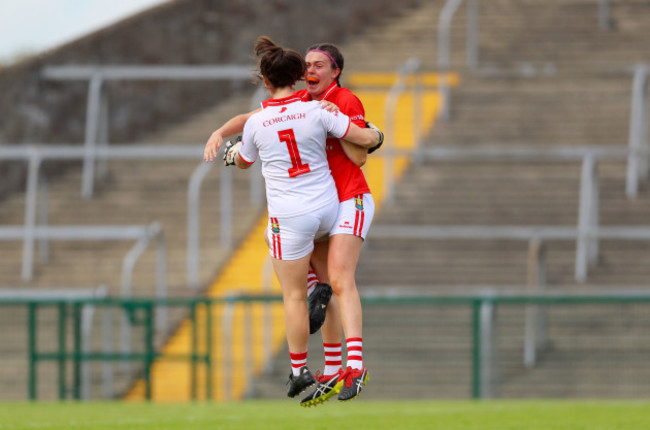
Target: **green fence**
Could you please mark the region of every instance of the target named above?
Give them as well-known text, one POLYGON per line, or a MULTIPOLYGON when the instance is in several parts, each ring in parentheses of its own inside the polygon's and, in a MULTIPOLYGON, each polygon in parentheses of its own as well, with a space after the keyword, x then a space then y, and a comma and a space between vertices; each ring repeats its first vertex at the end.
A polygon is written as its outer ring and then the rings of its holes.
MULTIPOLYGON (((199 321, 196 317, 198 307, 210 308, 213 304, 229 300, 187 299, 114 299, 110 298, 92 299, 63 299, 49 298, 45 299, 0 299, 0 306, 7 308, 26 308, 27 371, 28 397, 32 400, 38 399, 38 367, 45 363, 54 363, 56 367, 56 391, 59 399, 82 399, 82 368, 89 362, 101 362, 134 363, 139 366, 126 366, 135 377, 141 376, 145 384, 145 398, 151 400, 151 367, 155 360, 162 357, 159 346, 164 341, 163 334, 155 332, 157 309, 181 308, 182 317, 188 318, 192 327, 192 348, 188 354, 165 355, 165 359, 189 362, 194 368, 202 362, 209 370, 211 366, 212 312, 208 310, 204 321, 199 321), (114 313, 108 326, 108 337, 99 350, 91 350, 82 346, 93 342, 84 341, 82 332, 92 326, 92 320, 84 320, 84 312, 99 309, 107 309, 114 313), (204 324, 204 352, 198 350, 198 324, 204 324), (56 340, 54 345, 51 341, 44 347, 40 338, 53 335, 56 340), (129 339, 125 349, 119 338, 124 336, 129 339), (48 314, 44 323, 39 324, 39 317, 48 314), (134 332, 139 334, 135 340, 131 339, 134 332), (128 327, 126 332, 119 330, 128 327)), ((209 379, 206 384, 207 398, 211 397, 209 379)), ((190 382, 195 393, 197 381, 195 376, 190 382)), ((116 397, 113 393, 107 397, 116 397)))
MULTIPOLYGON (((625 294, 559 294, 525 295, 489 294, 446 296, 364 296, 364 357, 371 371, 372 388, 367 396, 424 397, 584 397, 646 397, 650 395, 650 371, 644 371, 650 351, 650 294, 642 292, 625 294), (573 382, 565 380, 576 368, 578 374, 573 382), (610 379, 629 386, 611 386, 610 379), (409 389, 399 392, 399 380, 409 389), (578 384, 586 385, 583 393, 578 384)), ((164 307, 177 316, 174 321, 188 320, 192 328, 191 350, 187 354, 165 355, 165 359, 185 362, 192 367, 190 382, 194 399, 200 385, 205 391, 200 398, 213 399, 212 377, 197 379, 211 374, 213 362, 213 308, 229 304, 255 304, 281 301, 280 297, 240 296, 227 299, 64 299, 1 299, 4 346, 3 385, 16 388, 4 400, 18 398, 25 392, 28 399, 84 399, 98 397, 119 398, 137 378, 144 380, 146 400, 152 398, 151 366, 162 355, 161 348, 169 334, 155 332, 156 309, 164 307), (115 381, 98 396, 97 387, 102 387, 102 372, 83 378, 84 367, 93 361, 107 368, 117 365, 127 377, 120 383, 115 381), (102 335, 97 336, 99 323, 91 314, 96 309, 109 310, 112 317, 104 320, 102 335), (127 350, 115 334, 123 322, 129 327, 127 350), (84 389, 84 380, 93 387, 91 393, 84 389), (196 372, 197 366, 203 366, 205 372, 196 372)), ((273 395, 265 393, 261 385, 251 381, 250 396, 283 396, 282 384, 273 395)), ((313 336, 310 357, 318 355, 319 338, 313 336)), ((278 362, 284 371, 288 359, 281 353, 278 362)))

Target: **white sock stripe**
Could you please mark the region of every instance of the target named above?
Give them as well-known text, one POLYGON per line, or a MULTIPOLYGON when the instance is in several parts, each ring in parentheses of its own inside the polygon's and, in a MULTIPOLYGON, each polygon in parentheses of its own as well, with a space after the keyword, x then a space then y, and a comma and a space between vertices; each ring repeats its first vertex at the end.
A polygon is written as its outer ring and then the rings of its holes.
POLYGON ((348 341, 346 344, 348 348, 353 347, 362 347, 362 341, 348 341))
POLYGON ((346 363, 346 367, 351 367, 355 369, 359 369, 363 368, 363 362, 364 361, 359 358, 353 357, 348 357, 348 359, 346 363))
POLYGON ((324 347, 324 352, 329 353, 327 352, 341 353, 342 351, 342 347, 324 347))
POLYGON ((310 271, 307 278, 308 295, 312 293, 319 281, 317 277, 313 271, 310 271))
POLYGON ((331 375, 338 373, 341 368, 341 366, 340 364, 336 366, 325 366, 323 373, 328 376, 331 375))

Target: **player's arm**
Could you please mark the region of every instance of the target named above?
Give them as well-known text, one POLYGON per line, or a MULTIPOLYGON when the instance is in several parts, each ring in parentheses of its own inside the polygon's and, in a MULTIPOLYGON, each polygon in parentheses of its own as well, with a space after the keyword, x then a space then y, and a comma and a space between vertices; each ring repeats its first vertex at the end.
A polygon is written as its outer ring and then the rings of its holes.
POLYGON ((360 128, 355 122, 350 120, 350 117, 344 114, 333 113, 322 110, 322 117, 327 131, 333 136, 365 149, 378 147, 383 140, 383 134, 378 128, 360 128))
POLYGON ((379 142, 375 145, 368 148, 364 148, 353 144, 342 139, 341 140, 341 144, 345 153, 351 161, 352 161, 360 167, 364 165, 367 159, 367 155, 372 153, 381 147, 383 143, 384 139, 383 132, 379 129, 373 124, 366 121, 365 124, 368 129, 373 129, 379 134, 380 138, 379 142))
POLYGON ((255 113, 262 109, 257 109, 257 110, 243 114, 238 115, 230 119, 221 127, 213 132, 205 145, 204 154, 204 160, 207 162, 212 162, 217 156, 219 150, 223 143, 223 137, 233 135, 242 131, 247 120, 255 113))
POLYGON ((377 150, 382 146, 384 141, 384 137, 385 137, 382 131, 372 123, 365 121, 365 124, 366 128, 372 129, 376 131, 379 134, 380 138, 378 144, 369 148, 367 153, 370 154, 377 150))
POLYGON ((237 153, 235 157, 234 164, 238 167, 242 169, 247 169, 251 167, 252 165, 252 163, 248 163, 244 161, 241 157, 239 153, 237 153))
POLYGON ((240 153, 239 153, 242 147, 242 137, 238 136, 235 142, 229 141, 225 142, 224 154, 223 158, 225 166, 235 165, 242 169, 248 169, 254 162, 249 162, 243 159, 240 153))
POLYGON ((366 162, 368 153, 370 154, 380 147, 383 143, 383 133, 376 127, 372 124, 364 120, 365 111, 359 98, 351 92, 344 90, 339 99, 341 111, 350 117, 353 123, 362 128, 373 128, 380 136, 380 140, 377 145, 371 146, 367 148, 361 148, 354 145, 354 142, 347 141, 344 139, 341 140, 342 147, 348 158, 360 167, 366 162))
POLYGON ((354 122, 350 122, 350 126, 347 132, 343 138, 346 141, 361 147, 367 150, 378 146, 383 140, 383 134, 378 128, 362 128, 356 125, 354 122))
POLYGON ((361 167, 366 163, 367 159, 368 150, 367 149, 347 141, 343 139, 339 139, 344 152, 348 158, 358 166, 361 167))
MULTIPOLYGON (((361 167, 364 165, 367 159, 367 151, 366 149, 349 142, 347 142, 343 139, 340 140, 341 145, 347 157, 358 166, 361 167)), ((329 101, 321 100, 320 104, 322 108, 330 112, 335 112, 340 110, 337 105, 329 101)))

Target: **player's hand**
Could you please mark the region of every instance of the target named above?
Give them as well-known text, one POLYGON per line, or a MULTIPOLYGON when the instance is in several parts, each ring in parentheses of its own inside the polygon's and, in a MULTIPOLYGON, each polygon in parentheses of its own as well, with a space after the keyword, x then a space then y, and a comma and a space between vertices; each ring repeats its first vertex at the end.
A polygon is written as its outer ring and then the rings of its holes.
POLYGON ((335 104, 329 101, 323 100, 321 100, 320 103, 321 107, 326 110, 330 112, 334 112, 339 111, 339 107, 335 104))
POLYGON ((379 141, 377 145, 373 147, 368 149, 368 154, 372 153, 381 147, 384 141, 384 135, 382 131, 373 124, 367 121, 364 123, 366 124, 366 128, 369 128, 375 130, 379 135, 379 141))
POLYGON ((225 143, 224 154, 223 158, 225 166, 234 165, 235 163, 235 158, 240 149, 242 144, 241 140, 241 136, 238 136, 235 143, 228 141, 225 143))
POLYGON ((204 153, 204 161, 208 162, 212 162, 217 156, 219 150, 223 142, 223 138, 220 133, 216 131, 212 133, 205 146, 204 153))

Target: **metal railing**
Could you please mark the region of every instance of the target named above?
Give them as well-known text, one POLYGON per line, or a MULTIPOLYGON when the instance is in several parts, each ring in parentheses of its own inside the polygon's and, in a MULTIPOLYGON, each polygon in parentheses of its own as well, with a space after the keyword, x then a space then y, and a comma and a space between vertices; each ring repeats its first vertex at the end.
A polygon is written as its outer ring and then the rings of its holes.
MULTIPOLYGON (((438 67, 443 71, 447 71, 451 66, 451 31, 453 18, 464 0, 447 0, 441 10, 438 21, 438 67)), ((468 0, 467 11, 468 15, 467 26, 466 46, 467 58, 467 66, 471 69, 478 67, 478 46, 479 24, 479 4, 478 0, 468 0)))
MULTIPOLYGON (((53 240, 74 241, 116 241, 135 240, 135 243, 122 260, 121 280, 121 296, 129 299, 132 295, 132 276, 136 265, 141 256, 152 241, 156 242, 155 294, 157 298, 162 299, 166 298, 168 293, 167 268, 167 253, 164 233, 161 226, 158 222, 153 222, 146 226, 34 226, 28 234, 26 228, 18 226, 0 226, 0 241, 19 240, 27 236, 45 241, 53 240)), ((130 349, 131 330, 132 326, 130 319, 124 313, 121 325, 121 345, 123 352, 128 353, 130 349)), ((168 328, 168 308, 159 306, 156 310, 156 329, 160 332, 166 332, 168 328)), ((23 270, 27 270, 27 280, 31 280, 32 274, 33 257, 30 253, 23 261, 23 270)))
POLYGON ((601 30, 611 30, 611 7, 610 0, 598 0, 598 25, 601 30))
MULTIPOLYGON (((523 364, 525 368, 531 368, 535 366, 537 362, 539 352, 544 350, 549 346, 548 331, 548 312, 546 307, 537 305, 528 305, 525 310, 525 321, 523 349, 523 364)), ((545 242, 534 236, 529 242, 527 265, 527 277, 526 290, 528 294, 542 294, 546 293, 547 266, 546 263, 546 247, 545 242)))
MULTIPOLYGON (((452 21, 454 17, 464 0, 447 0, 443 6, 438 18, 438 68, 441 72, 439 91, 442 99, 442 108, 439 115, 440 119, 447 121, 450 117, 450 103, 451 93, 448 81, 448 73, 451 67, 451 37, 452 21)), ((466 48, 466 65, 469 70, 476 70, 479 66, 479 31, 480 25, 479 0, 467 0, 466 48)), ((598 0, 598 25, 601 30, 611 30, 611 9, 610 0, 598 0)))
MULTIPOLYGON (((529 241, 534 240, 548 241, 567 240, 576 240, 579 244, 580 240, 588 240, 597 245, 597 239, 610 239, 650 241, 650 226, 614 226, 590 228, 588 233, 575 226, 490 226, 476 225, 468 226, 464 225, 434 226, 412 225, 399 224, 401 225, 374 225, 371 240, 384 239, 434 240, 449 239, 493 240, 498 239, 521 240, 529 241)), ((597 255, 597 247, 593 248, 586 248, 591 252, 583 251, 584 257, 576 256, 576 267, 587 267, 589 261, 588 256, 597 255)), ((587 279, 577 270, 575 276, 577 281, 583 282, 587 279)))
MULTIPOLYGON (((103 362, 108 363, 126 361, 142 363, 145 400, 152 400, 152 366, 157 359, 185 362, 192 366, 190 381, 179 381, 179 384, 191 384, 190 399, 215 400, 214 373, 220 360, 224 374, 231 378, 228 355, 230 346, 213 344, 215 318, 213 314, 217 305, 280 303, 281 296, 234 296, 227 298, 199 299, 177 298, 161 300, 143 298, 130 300, 105 298, 55 297, 39 298, 15 297, 3 298, 0 294, 0 306, 26 307, 28 334, 28 373, 27 378, 29 399, 38 400, 38 365, 43 362, 54 362, 58 373, 59 399, 66 399, 70 393, 74 399, 85 399, 83 365, 88 362, 103 362), (114 353, 110 351, 93 351, 83 345, 81 326, 89 324, 81 316, 83 307, 117 308, 133 314, 144 327, 144 335, 141 340, 145 352, 129 353, 114 353), (153 310, 158 306, 175 306, 189 309, 191 332, 190 350, 179 353, 164 353, 154 347, 153 328, 155 318, 153 310), (58 312, 58 346, 56 350, 43 350, 38 341, 38 313, 45 308, 55 308, 58 312), (66 338, 66 326, 62 323, 69 315, 73 316, 73 333, 72 352, 66 338), (65 375, 67 364, 71 365, 74 378, 70 388, 65 375), (215 347, 220 349, 219 358, 215 355, 215 347), (197 392, 200 386, 204 387, 205 393, 197 392), (198 372, 198 366, 203 366, 204 372, 198 372)), ((497 327, 498 309, 504 307, 532 307, 557 306, 650 304, 650 293, 642 290, 630 290, 614 292, 600 291, 576 293, 511 293, 488 291, 467 294, 443 295, 408 294, 400 287, 401 294, 379 293, 371 288, 362 297, 363 307, 387 307, 401 308, 405 306, 469 307, 471 311, 469 320, 470 330, 469 367, 470 380, 469 395, 476 399, 498 397, 500 384, 498 347, 499 335, 497 327)), ((234 328, 226 322, 232 312, 224 311, 224 343, 233 341, 227 334, 234 328)), ((249 330, 244 330, 244 341, 251 345, 254 340, 249 330)), ((230 382, 222 381, 226 390, 230 382)), ((614 286, 609 291, 618 290, 614 286)))
MULTIPOLYGON (((187 279, 188 285, 192 290, 197 290, 200 284, 200 193, 203 180, 212 168, 214 164, 202 163, 193 171, 188 184, 187 221, 187 279)), ((220 225, 220 231, 221 245, 229 248, 232 242, 231 233, 231 228, 225 224, 226 220, 230 221, 232 217, 229 210, 222 212, 222 217, 220 225)), ((222 177, 220 181, 221 191, 227 194, 221 194, 221 201, 232 201, 231 188, 230 189, 232 173, 230 169, 221 169, 221 173, 222 177)))
MULTIPOLYGON (((86 150, 82 147, 70 145, 23 145, 19 146, 9 145, 0 145, 0 159, 17 160, 25 160, 28 164, 25 205, 24 226, 0 226, 8 238, 10 229, 12 240, 23 239, 22 278, 28 282, 32 279, 33 256, 36 241, 40 240, 39 249, 42 261, 47 260, 47 245, 48 235, 44 233, 34 234, 37 230, 42 232, 48 222, 47 201, 47 182, 40 171, 42 163, 48 160, 83 159, 86 150)), ((203 145, 164 146, 150 144, 146 145, 116 145, 96 148, 94 155, 96 159, 104 160, 127 159, 178 160, 200 160, 203 149, 203 145)), ((200 266, 199 218, 200 206, 200 189, 204 180, 213 165, 200 162, 188 181, 188 245, 187 262, 188 272, 187 277, 190 287, 197 288, 200 266)), ((233 173, 232 169, 219 169, 221 190, 220 211, 222 217, 220 228, 221 245, 230 250, 233 242, 231 228, 233 201, 231 186, 233 173)), ((260 178, 251 178, 251 199, 258 199, 257 204, 262 204, 260 184, 254 185, 260 178)))
MULTIPOLYGON (((57 300, 62 301, 73 300, 102 299, 108 297, 108 288, 104 286, 99 286, 95 288, 41 289, 8 288, 8 287, 0 288, 0 304, 4 301, 41 300, 57 300)), ((75 340, 78 344, 79 351, 85 353, 90 352, 93 333, 93 327, 92 323, 95 307, 91 304, 81 304, 80 315, 77 316, 79 324, 75 340)), ((80 381, 78 389, 80 398, 90 398, 90 371, 89 362, 82 362, 77 370, 80 381)), ((60 345, 65 343, 65 314, 58 321, 58 334, 64 336, 59 339, 60 345)), ((63 381, 65 377, 65 368, 60 362, 58 370, 63 381)), ((59 387, 59 396, 65 396, 64 390, 59 387)))
POLYGON ((641 64, 634 67, 634 75, 632 87, 631 108, 628 145, 629 145, 628 167, 627 171, 626 190, 627 197, 636 197, 638 193, 638 184, 640 180, 647 180, 650 151, 648 120, 647 95, 647 89, 648 75, 650 72, 650 65, 641 64))
MULTIPOLYGON (((460 238, 475 239, 555 240, 576 240, 575 278, 579 282, 586 282, 589 265, 595 263, 598 257, 598 244, 600 239, 650 240, 650 226, 608 226, 604 227, 599 225, 599 200, 597 170, 597 160, 627 160, 628 149, 605 146, 577 146, 573 147, 549 146, 542 148, 526 146, 479 145, 473 148, 460 148, 453 146, 443 146, 419 149, 418 156, 421 160, 444 161, 528 161, 582 162, 580 189, 579 216, 576 226, 445 226, 375 225, 369 240, 390 238, 415 240, 460 238)), ((398 151, 387 147, 383 157, 391 157, 397 154, 410 155, 414 151, 398 151)))
POLYGON ((85 66, 67 65, 69 66, 49 66, 44 68, 41 73, 41 78, 48 81, 88 81, 88 91, 85 129, 82 186, 81 194, 85 198, 92 196, 95 171, 96 152, 98 143, 107 144, 106 133, 108 126, 108 103, 103 91, 104 82, 111 80, 225 80, 241 81, 253 78, 253 66, 234 65, 210 66, 176 66, 172 65, 156 66, 124 66, 120 65, 104 66, 97 65, 85 66))
POLYGON ((597 173, 596 160, 592 153, 583 158, 581 175, 576 249, 575 268, 575 277, 578 282, 585 282, 587 277, 588 265, 597 263, 599 246, 597 234, 599 227, 599 186, 597 178, 597 173))
MULTIPOLYGON (((0 241, 10 241, 23 240, 27 237, 46 243, 53 240, 66 241, 136 241, 132 249, 125 255, 122 265, 122 280, 121 291, 123 296, 130 296, 132 291, 131 280, 134 268, 139 258, 151 241, 156 241, 157 264, 156 273, 156 294, 161 297, 165 297, 167 292, 167 271, 165 237, 160 223, 154 221, 148 225, 105 225, 83 226, 79 225, 69 226, 35 226, 30 229, 22 226, 0 225, 0 241)), ((27 253, 22 261, 24 281, 31 281, 33 276, 33 253, 27 253)))
MULTIPOLYGON (((88 363, 99 362, 103 364, 102 377, 103 398, 107 399, 114 398, 113 385, 113 364, 138 363, 142 364, 145 400, 152 400, 152 366, 156 360, 188 362, 191 367, 191 377, 189 381, 192 399, 196 400, 201 395, 198 391, 199 386, 206 387, 202 397, 213 401, 213 366, 218 364, 213 348, 213 315, 218 305, 225 306, 220 324, 223 332, 224 345, 220 346, 220 362, 229 368, 223 375, 230 377, 232 364, 227 352, 232 335, 234 305, 240 303, 265 303, 282 301, 280 297, 261 298, 244 298, 237 296, 225 298, 115 298, 84 294, 82 290, 66 293, 41 295, 6 292, 0 291, 0 306, 7 307, 25 306, 27 310, 28 348, 28 395, 31 400, 38 400, 38 365, 42 362, 55 362, 59 399, 90 399, 90 373, 86 370, 88 363), (187 308, 189 316, 191 347, 187 353, 164 353, 155 349, 154 338, 158 315, 154 310, 169 307, 187 308), (145 332, 141 340, 144 347, 144 352, 133 352, 131 348, 116 353, 113 349, 112 308, 122 315, 126 315, 133 324, 142 326, 145 332), (38 316, 41 310, 55 308, 57 345, 56 350, 43 351, 38 342, 38 316), (93 313, 86 310, 98 308, 103 310, 101 350, 91 350, 91 338, 93 322, 93 313), (66 330, 68 317, 72 316, 72 343, 67 341, 68 335, 66 330), (205 365, 204 383, 199 382, 198 365, 205 365), (65 376, 68 368, 72 368, 73 376, 72 381, 65 376)), ((231 383, 223 380, 223 390, 231 391, 231 383)), ((245 331, 249 348, 252 341, 250 331, 245 331)), ((265 330, 271 330, 271 326, 265 325, 265 330)))
MULTIPOLYGON (((402 94, 407 87, 409 77, 413 77, 413 83, 412 87, 413 95, 413 127, 416 149, 420 148, 420 135, 419 131, 421 126, 422 110, 422 88, 420 84, 420 80, 416 73, 421 65, 419 59, 413 57, 408 59, 406 63, 399 67, 397 79, 390 89, 387 96, 384 108, 385 128, 384 132, 387 142, 386 149, 396 147, 396 137, 397 139, 396 126, 398 119, 396 113, 397 105, 402 94)), ((391 200, 394 190, 395 175, 394 172, 394 164, 395 158, 390 150, 384 160, 384 189, 387 202, 391 200)))
MULTIPOLYGON (((447 0, 440 13, 438 23, 438 68, 440 72, 440 77, 439 90, 442 102, 442 108, 439 115, 440 119, 447 120, 450 118, 450 86, 448 81, 449 73, 451 66, 451 34, 452 20, 455 14, 463 2, 463 0, 447 0)), ((467 66, 471 69, 478 67, 478 47, 479 23, 478 0, 468 0, 467 49, 467 66)))
MULTIPOLYGON (((456 13, 462 4, 464 0, 447 0, 441 10, 438 20, 438 66, 442 68, 451 66, 451 35, 452 21, 456 13)), ((479 46, 478 42, 480 22, 479 5, 479 0, 467 0, 466 49, 466 60, 468 68, 473 69, 478 67, 479 46)), ((598 0, 598 26, 603 30, 609 30, 611 27, 611 0, 598 0)))

